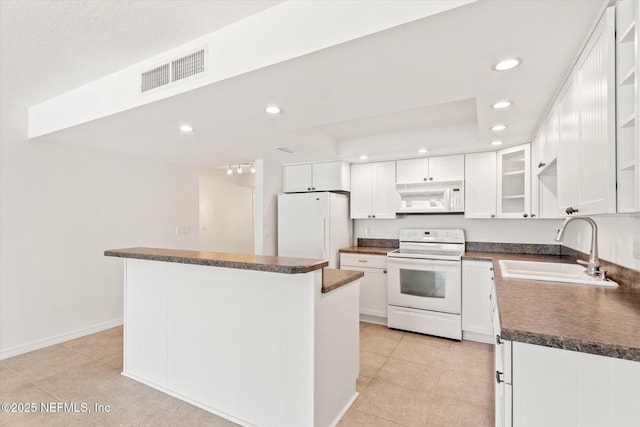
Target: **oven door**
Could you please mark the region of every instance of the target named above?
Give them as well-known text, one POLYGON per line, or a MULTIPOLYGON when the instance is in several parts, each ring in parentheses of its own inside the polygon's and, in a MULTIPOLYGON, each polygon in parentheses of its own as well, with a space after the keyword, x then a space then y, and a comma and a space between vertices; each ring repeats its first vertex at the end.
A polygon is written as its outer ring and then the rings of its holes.
POLYGON ((398 258, 389 256, 387 265, 388 269, 388 305, 421 309, 456 314, 461 314, 461 261, 436 260, 409 258, 398 258))

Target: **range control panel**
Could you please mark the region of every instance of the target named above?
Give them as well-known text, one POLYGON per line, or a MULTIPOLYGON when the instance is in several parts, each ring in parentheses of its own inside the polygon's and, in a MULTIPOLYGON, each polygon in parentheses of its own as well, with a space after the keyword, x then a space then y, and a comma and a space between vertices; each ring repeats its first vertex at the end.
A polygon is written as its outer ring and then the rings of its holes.
POLYGON ((436 243, 465 243, 464 230, 460 229, 401 229, 399 238, 400 242, 413 242, 436 243))

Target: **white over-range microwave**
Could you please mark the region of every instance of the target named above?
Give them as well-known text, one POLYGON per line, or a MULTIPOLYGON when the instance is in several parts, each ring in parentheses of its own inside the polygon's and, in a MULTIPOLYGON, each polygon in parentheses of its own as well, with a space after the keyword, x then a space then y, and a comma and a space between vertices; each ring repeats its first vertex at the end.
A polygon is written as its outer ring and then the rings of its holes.
POLYGON ((401 198, 400 208, 396 211, 399 213, 447 213, 464 212, 464 188, 462 180, 447 182, 431 183, 431 182, 412 184, 397 184, 397 190, 401 198))

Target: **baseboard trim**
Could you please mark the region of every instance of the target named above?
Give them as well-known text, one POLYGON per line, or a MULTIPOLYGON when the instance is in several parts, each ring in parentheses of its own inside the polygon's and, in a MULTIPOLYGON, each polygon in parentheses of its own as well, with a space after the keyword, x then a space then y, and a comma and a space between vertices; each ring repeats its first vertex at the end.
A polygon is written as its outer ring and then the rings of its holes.
POLYGON ((346 414, 351 407, 355 402, 359 396, 360 395, 357 391, 355 393, 351 399, 350 399, 342 410, 330 426, 330 427, 334 427, 338 425, 341 420, 346 414))
POLYGON ((123 325, 123 318, 119 318, 104 322, 88 327, 64 333, 41 339, 36 340, 23 344, 0 350, 0 360, 2 360, 19 355, 47 347, 67 341, 84 336, 103 331, 104 330, 123 325))
POLYGON ((495 344, 495 339, 493 335, 488 335, 474 332, 464 331, 462 333, 462 339, 465 340, 478 342, 490 344, 495 344))

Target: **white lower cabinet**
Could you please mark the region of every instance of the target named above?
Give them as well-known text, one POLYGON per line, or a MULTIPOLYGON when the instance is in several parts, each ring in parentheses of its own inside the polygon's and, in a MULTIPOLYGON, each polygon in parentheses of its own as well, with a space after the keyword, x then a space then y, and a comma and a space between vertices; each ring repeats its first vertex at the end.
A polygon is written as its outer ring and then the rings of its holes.
POLYGON ((625 427, 638 426, 638 416, 637 409, 640 402, 640 362, 626 360, 517 342, 512 343, 513 360, 512 373, 513 427, 543 426, 550 427, 599 427, 606 426, 625 427))
POLYGON ((340 268, 346 270, 362 271, 365 275, 360 280, 360 320, 376 323, 386 324, 387 318, 387 257, 383 255, 353 254, 349 253, 342 253, 340 257, 340 268))
POLYGON ((488 297, 491 283, 494 279, 493 272, 493 266, 492 261, 462 260, 462 329, 463 339, 490 343, 494 343, 493 331, 491 321, 492 314, 488 297))

